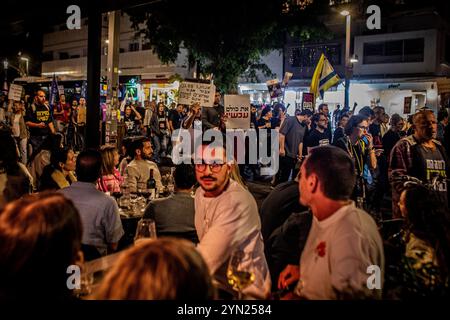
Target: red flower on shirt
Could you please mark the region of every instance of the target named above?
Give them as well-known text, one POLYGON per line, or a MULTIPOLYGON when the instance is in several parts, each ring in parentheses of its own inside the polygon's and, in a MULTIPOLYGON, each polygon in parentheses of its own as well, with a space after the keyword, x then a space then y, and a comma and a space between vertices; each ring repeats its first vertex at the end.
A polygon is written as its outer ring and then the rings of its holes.
POLYGON ((315 250, 318 255, 318 256, 323 257, 325 256, 326 252, 326 242, 322 241, 323 242, 320 242, 317 246, 315 250))

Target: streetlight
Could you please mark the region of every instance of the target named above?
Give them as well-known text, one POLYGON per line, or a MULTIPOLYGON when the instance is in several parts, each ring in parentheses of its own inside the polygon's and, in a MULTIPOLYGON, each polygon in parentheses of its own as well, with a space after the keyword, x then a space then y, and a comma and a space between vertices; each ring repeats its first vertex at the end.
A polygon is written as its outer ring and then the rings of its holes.
POLYGON ((345 58, 345 92, 344 109, 349 109, 349 94, 350 82, 352 67, 350 59, 350 44, 351 22, 351 16, 349 11, 348 10, 344 10, 340 12, 340 14, 346 17, 346 35, 345 58))
POLYGON ((29 69, 29 58, 24 57, 20 57, 21 60, 26 62, 26 74, 28 77, 29 69))

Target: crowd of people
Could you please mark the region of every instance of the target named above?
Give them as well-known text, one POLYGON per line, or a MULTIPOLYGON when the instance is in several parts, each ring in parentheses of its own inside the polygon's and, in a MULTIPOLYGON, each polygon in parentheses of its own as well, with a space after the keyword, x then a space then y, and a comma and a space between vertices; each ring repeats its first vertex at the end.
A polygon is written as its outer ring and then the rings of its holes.
POLYGON ((39 90, 27 115, 22 103, 14 103, 15 111, 0 132, 0 233, 0 299, 38 297, 62 300, 75 298, 73 290, 67 287, 67 267, 123 251, 118 260, 105 276, 91 299, 216 299, 237 288, 246 298, 261 299, 398 299, 425 296, 448 297, 450 273, 450 217, 448 207, 448 115, 443 108, 437 116, 429 109, 420 110, 406 120, 397 114, 387 116, 383 107, 363 107, 358 112, 337 108, 331 116, 327 104, 321 104, 315 113, 311 110, 296 110, 292 117, 281 103, 251 107, 251 126, 259 131, 273 129, 279 132, 279 170, 270 180, 272 189, 259 208, 246 182, 257 179, 261 164, 238 164, 227 160, 227 144, 211 147, 208 143, 199 144, 195 151, 203 156, 200 163, 170 164, 171 135, 177 128, 191 129, 200 123, 204 129, 225 130, 227 121, 218 91, 212 108, 170 106, 147 100, 143 106, 125 105, 123 119, 127 131, 119 149, 111 144, 79 152, 64 143, 64 136, 56 133, 65 125, 64 108, 50 110, 45 102, 45 93, 39 90), (124 247, 119 244, 126 233, 119 210, 120 198, 130 194, 145 194, 150 185, 162 194, 170 177, 175 189, 167 196, 149 201, 143 213, 143 218, 154 219, 158 238, 124 247), (230 271, 230 258, 240 253, 239 276, 230 271), (22 139, 26 136, 33 148, 31 155, 24 162, 22 139), (173 169, 169 177, 164 172, 168 163, 173 169))

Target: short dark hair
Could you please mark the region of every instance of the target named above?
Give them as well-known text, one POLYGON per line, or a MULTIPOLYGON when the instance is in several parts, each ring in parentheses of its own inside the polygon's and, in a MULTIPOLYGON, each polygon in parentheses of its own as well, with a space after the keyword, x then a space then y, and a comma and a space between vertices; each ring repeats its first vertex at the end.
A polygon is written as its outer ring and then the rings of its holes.
POLYGON ((322 116, 326 117, 327 116, 322 113, 318 112, 319 113, 316 113, 312 116, 311 121, 316 124, 320 121, 320 116, 322 116))
POLYGON ((305 164, 305 169, 306 177, 309 177, 312 173, 316 174, 321 184, 321 190, 325 196, 333 200, 348 200, 352 194, 356 181, 355 167, 354 162, 347 152, 335 146, 319 146, 311 149, 305 164))
POLYGON ((318 111, 321 112, 322 111, 324 106, 327 106, 328 108, 328 104, 324 103, 320 104, 318 107, 318 111))
POLYGON ((73 149, 67 148, 69 147, 59 148, 59 147, 51 151, 50 162, 53 167, 59 170, 60 168, 59 163, 66 163, 68 155, 68 153, 73 149))
POLYGON ((99 151, 93 149, 89 149, 82 152, 78 155, 76 163, 76 170, 77 180, 81 182, 94 182, 101 177, 102 157, 99 151))
POLYGON ((305 110, 296 110, 296 115, 306 116, 308 117, 312 117, 313 113, 312 111, 308 109, 303 109, 305 110))
POLYGON ((373 109, 371 107, 367 106, 366 106, 359 110, 358 115, 360 115, 364 117, 366 119, 374 118, 375 117, 375 113, 373 109))
POLYGON ((175 168, 174 174, 175 186, 180 189, 191 189, 196 182, 196 180, 194 168, 192 164, 186 164, 182 163, 178 165, 175 168))
POLYGON ((364 116, 359 114, 358 115, 354 115, 350 117, 345 128, 344 129, 345 134, 348 135, 348 136, 352 134, 354 128, 358 126, 359 124, 368 119, 364 116))
POLYGON ((133 141, 131 148, 132 149, 130 153, 130 154, 133 158, 136 156, 136 152, 137 150, 141 150, 141 153, 144 147, 144 142, 151 142, 150 138, 142 137, 133 141))

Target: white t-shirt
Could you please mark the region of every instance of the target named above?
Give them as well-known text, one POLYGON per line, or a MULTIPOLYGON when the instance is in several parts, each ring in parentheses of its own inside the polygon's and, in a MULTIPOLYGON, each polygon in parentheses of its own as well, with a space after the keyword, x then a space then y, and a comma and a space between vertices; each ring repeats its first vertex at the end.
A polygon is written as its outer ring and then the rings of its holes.
POLYGON ((228 188, 217 197, 211 198, 205 197, 201 187, 197 189, 195 197, 195 225, 200 242, 197 247, 205 260, 211 273, 221 282, 226 281, 226 272, 229 259, 233 250, 237 249, 251 253, 252 260, 241 263, 243 268, 250 264, 255 276, 254 283, 245 289, 243 293, 249 296, 262 299, 266 298, 270 292, 271 282, 268 268, 264 253, 264 246, 261 231, 261 224, 256 203, 252 195, 235 181, 230 180, 228 188))
MULTIPOLYGON (((300 279, 296 288, 296 294, 304 298, 317 300, 334 299, 381 298, 381 289, 369 289, 367 283, 374 272, 368 272, 368 266, 377 265, 380 269, 381 285, 383 281, 384 257, 382 240, 374 220, 365 212, 355 207, 354 202, 341 208, 328 218, 320 221, 315 217, 304 249, 300 261, 300 279)), ((376 283, 369 280, 371 284, 376 283)))
POLYGON ((12 133, 13 137, 19 137, 20 135, 20 119, 21 115, 19 114, 14 114, 13 117, 12 129, 12 133))

